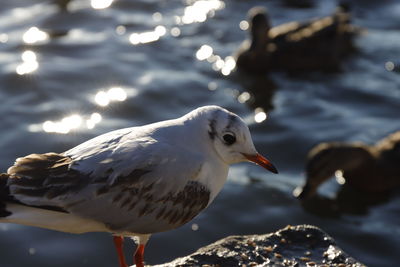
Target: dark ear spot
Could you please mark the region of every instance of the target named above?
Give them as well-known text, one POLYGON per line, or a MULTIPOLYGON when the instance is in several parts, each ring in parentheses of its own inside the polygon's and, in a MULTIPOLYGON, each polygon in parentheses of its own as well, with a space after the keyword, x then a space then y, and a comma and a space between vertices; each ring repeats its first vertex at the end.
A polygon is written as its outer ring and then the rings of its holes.
POLYGON ((217 135, 217 133, 215 127, 216 121, 215 119, 211 119, 210 121, 209 119, 209 126, 208 133, 211 139, 214 140, 216 135, 217 135))

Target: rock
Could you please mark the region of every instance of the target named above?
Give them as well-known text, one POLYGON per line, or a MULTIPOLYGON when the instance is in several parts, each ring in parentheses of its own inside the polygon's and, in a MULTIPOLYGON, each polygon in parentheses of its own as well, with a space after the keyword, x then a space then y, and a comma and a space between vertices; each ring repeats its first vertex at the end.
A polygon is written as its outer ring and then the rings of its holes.
POLYGON ((349 266, 356 267, 365 265, 357 261, 348 255, 336 245, 334 240, 319 228, 314 226, 306 225, 301 225, 297 226, 289 226, 274 233, 262 235, 232 236, 225 238, 198 250, 194 253, 185 257, 178 258, 171 262, 154 266, 155 267, 162 267, 173 266, 177 267, 190 266, 208 267, 255 266, 297 266, 295 267, 305 266, 309 267, 314 266, 333 266, 342 267, 349 266))

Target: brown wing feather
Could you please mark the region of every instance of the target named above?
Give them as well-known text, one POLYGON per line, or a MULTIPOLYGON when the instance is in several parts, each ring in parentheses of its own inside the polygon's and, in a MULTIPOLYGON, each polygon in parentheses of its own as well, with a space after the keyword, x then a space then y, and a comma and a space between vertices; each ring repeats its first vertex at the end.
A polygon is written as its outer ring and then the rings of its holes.
MULTIPOLYGON (((92 218, 106 223, 110 229, 117 230, 130 230, 138 233, 141 229, 128 229, 132 218, 151 217, 167 226, 161 228, 175 228, 189 221, 199 213, 208 205, 210 193, 209 189, 200 183, 190 180, 180 191, 160 196, 151 191, 154 184, 141 184, 141 177, 152 171, 148 170, 136 169, 127 175, 117 177, 112 184, 107 177, 114 171, 111 169, 104 173, 105 177, 91 177, 91 173, 85 174, 71 168, 72 159, 66 155, 52 153, 33 154, 17 159, 15 165, 9 168, 7 176, 7 187, 13 197, 27 205, 46 205, 40 208, 67 210, 78 215, 92 218), (62 201, 63 207, 57 206, 57 198, 70 195, 81 190, 86 187, 90 183, 94 184, 93 195, 95 199, 88 198, 78 199, 72 198, 68 201, 62 201), (110 216, 104 213, 104 207, 98 207, 98 201, 103 198, 108 199, 102 204, 107 205, 114 210, 121 210, 123 217, 128 217, 120 222, 112 217, 109 223, 110 216)), ((157 226, 149 226, 150 231, 160 231, 157 226)), ((0 201, 0 213, 2 208, 0 201)))
MULTIPOLYGON (((72 162, 72 158, 56 153, 46 153, 44 154, 31 154, 25 157, 18 158, 13 166, 8 169, 7 179, 5 179, 8 192, 12 198, 22 202, 24 202, 24 197, 39 197, 51 199, 68 191, 78 190, 86 185, 88 179, 82 179, 82 174, 75 170, 68 168, 72 162)), ((50 206, 47 205, 42 207, 54 210, 61 210, 66 211, 62 207, 50 206)), ((31 205, 31 203, 25 203, 31 205)))

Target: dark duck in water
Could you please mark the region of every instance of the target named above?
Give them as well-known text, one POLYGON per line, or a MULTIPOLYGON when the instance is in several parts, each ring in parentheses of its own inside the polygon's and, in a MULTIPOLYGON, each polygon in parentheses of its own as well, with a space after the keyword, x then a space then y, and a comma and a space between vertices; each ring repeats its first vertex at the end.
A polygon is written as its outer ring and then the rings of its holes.
POLYGON ((341 59, 355 50, 352 43, 354 35, 359 33, 359 29, 350 24, 350 15, 346 6, 339 6, 332 15, 303 22, 290 22, 278 26, 272 27, 266 9, 262 7, 255 7, 250 10, 248 15, 249 19, 249 30, 251 39, 244 42, 236 55, 236 61, 238 69, 249 73, 260 74, 275 70, 298 71, 305 71, 320 70, 324 71, 337 70, 340 64, 341 59))
POLYGON ((347 144, 345 143, 321 143, 312 149, 309 154, 306 169, 307 180, 304 186, 295 190, 294 195, 302 199, 307 199, 314 195, 320 185, 335 175, 340 181, 357 190, 368 193, 386 193, 400 186, 400 130, 386 137, 376 144, 372 146, 360 143, 347 144))

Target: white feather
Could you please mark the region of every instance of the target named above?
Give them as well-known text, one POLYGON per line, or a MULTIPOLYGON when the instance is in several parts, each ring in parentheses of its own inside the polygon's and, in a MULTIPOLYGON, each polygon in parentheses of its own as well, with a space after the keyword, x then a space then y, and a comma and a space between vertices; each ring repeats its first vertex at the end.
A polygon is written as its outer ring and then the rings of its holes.
POLYGON ((23 225, 32 226, 58 231, 79 234, 89 232, 106 232, 108 231, 104 224, 99 222, 79 217, 68 213, 44 209, 17 204, 7 204, 7 210, 13 214, 0 220, 1 223, 14 223, 23 225))

